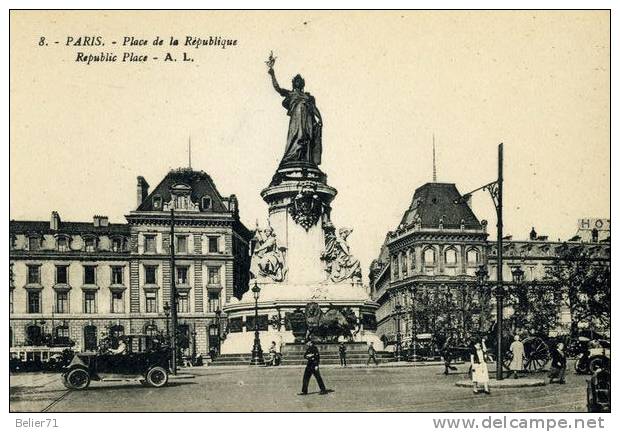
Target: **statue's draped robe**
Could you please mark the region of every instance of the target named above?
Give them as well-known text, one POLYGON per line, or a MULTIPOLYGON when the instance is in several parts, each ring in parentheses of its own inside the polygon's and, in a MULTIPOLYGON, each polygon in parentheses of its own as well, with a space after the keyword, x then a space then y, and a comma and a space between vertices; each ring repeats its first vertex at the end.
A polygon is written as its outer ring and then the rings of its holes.
POLYGON ((321 161, 322 144, 321 137, 321 127, 317 122, 315 118, 315 102, 314 97, 307 93, 295 89, 287 92, 282 104, 287 110, 290 120, 286 147, 282 162, 287 162, 302 161, 309 162, 319 165, 321 161))

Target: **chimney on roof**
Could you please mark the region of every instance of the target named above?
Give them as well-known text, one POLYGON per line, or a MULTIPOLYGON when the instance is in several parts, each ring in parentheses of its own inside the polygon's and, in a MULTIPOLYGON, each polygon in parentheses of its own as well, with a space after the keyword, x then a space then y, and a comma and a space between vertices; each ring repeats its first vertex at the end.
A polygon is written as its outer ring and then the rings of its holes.
POLYGON ((60 226, 60 221, 61 223, 60 217, 57 211, 52 211, 50 221, 50 230, 54 230, 55 231, 59 230, 60 226))
POLYGON ((529 235, 530 240, 536 240, 537 238, 537 233, 534 228, 533 226, 532 228, 529 235))
POLYGON ((106 227, 109 225, 109 221, 107 216, 104 216, 96 215, 94 216, 93 217, 93 225, 96 227, 106 227))
POLYGON ((137 207, 139 207, 146 198, 148 195, 149 184, 148 183, 142 176, 138 176, 137 179, 137 207))
POLYGON ((229 210, 234 214, 238 214, 238 201, 236 195, 232 194, 229 198, 229 210))

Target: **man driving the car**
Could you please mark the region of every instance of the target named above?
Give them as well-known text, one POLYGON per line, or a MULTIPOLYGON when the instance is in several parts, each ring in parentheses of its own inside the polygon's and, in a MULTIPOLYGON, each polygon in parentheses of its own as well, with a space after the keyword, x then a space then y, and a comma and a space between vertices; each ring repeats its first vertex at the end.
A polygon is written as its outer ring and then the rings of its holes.
POLYGON ((108 353, 116 355, 121 355, 126 353, 127 349, 127 347, 125 343, 123 338, 119 338, 118 344, 116 348, 110 348, 108 349, 108 353))

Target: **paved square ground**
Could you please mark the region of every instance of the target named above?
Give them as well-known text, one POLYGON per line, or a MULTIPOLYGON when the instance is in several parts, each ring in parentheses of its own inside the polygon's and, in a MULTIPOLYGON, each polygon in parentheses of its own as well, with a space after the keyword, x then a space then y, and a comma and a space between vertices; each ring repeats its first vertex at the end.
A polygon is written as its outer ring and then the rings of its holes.
POLYGON ((471 389, 456 387, 453 383, 464 378, 468 365, 460 365, 458 372, 446 377, 442 374, 443 368, 439 366, 346 368, 324 366, 321 370, 326 386, 334 391, 326 395, 319 395, 314 379, 310 382, 309 396, 299 396, 303 368, 292 367, 268 368, 228 368, 210 367, 186 369, 182 373, 192 373, 196 378, 174 380, 161 390, 145 387, 137 383, 94 383, 85 391, 68 391, 63 387, 59 375, 41 374, 20 374, 11 376, 10 403, 11 411, 88 412, 141 411, 319 411, 383 411, 448 412, 466 411, 553 412, 582 412, 586 410, 586 377, 568 372, 566 385, 493 390, 491 395, 474 395, 471 389))

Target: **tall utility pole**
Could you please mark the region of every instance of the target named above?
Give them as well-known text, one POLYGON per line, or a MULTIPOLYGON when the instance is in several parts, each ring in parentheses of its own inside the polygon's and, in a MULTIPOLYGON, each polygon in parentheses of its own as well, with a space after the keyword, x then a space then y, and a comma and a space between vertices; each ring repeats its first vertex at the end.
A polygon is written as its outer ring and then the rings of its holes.
POLYGON ((496 203, 497 209, 497 280, 496 303, 497 301, 497 326, 496 324, 497 333, 496 337, 497 341, 496 366, 496 380, 503 380, 503 349, 502 345, 503 313, 503 298, 504 294, 503 287, 503 199, 503 143, 498 145, 498 169, 497 192, 497 201, 496 203))
POLYGON ((496 210, 497 220, 497 284, 495 292, 496 298, 496 361, 496 376, 497 380, 503 380, 503 348, 502 344, 503 324, 503 299, 504 295, 503 284, 503 276, 502 272, 503 268, 503 142, 498 145, 498 178, 494 181, 478 188, 464 195, 453 202, 456 204, 467 201, 475 191, 484 190, 489 192, 493 201, 496 210))
POLYGON ((171 209, 170 241, 170 257, 171 279, 170 301, 172 329, 171 338, 172 360, 172 373, 176 375, 178 362, 177 355, 177 308, 176 278, 175 257, 175 233, 174 235, 175 222, 174 209, 171 209))

